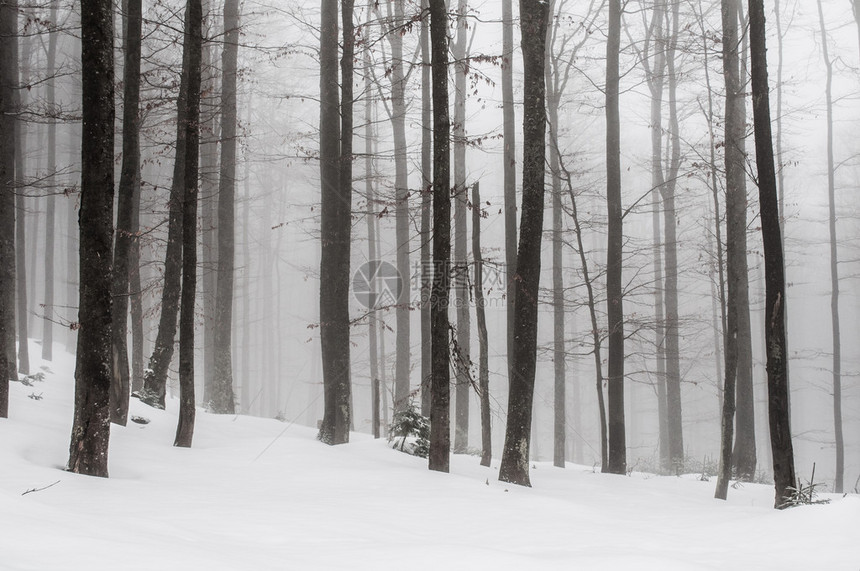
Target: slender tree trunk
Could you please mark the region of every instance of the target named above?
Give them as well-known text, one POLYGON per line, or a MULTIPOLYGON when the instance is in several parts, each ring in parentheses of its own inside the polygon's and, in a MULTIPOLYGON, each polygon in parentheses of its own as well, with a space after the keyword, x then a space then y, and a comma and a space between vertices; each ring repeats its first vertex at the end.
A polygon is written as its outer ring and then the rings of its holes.
POLYGON ((211 409, 215 413, 230 414, 235 413, 233 382, 232 347, 235 240, 235 205, 237 126, 237 67, 240 13, 238 0, 226 0, 224 8, 224 47, 222 52, 221 131, 221 159, 217 206, 218 229, 217 242, 218 261, 216 279, 214 350, 214 372, 211 409))
POLYGON ((201 72, 202 46, 202 9, 201 0, 187 0, 184 41, 184 73, 187 77, 187 121, 185 125, 187 147, 184 168, 183 235, 183 266, 180 321, 179 373, 180 389, 180 410, 174 446, 190 447, 192 443, 195 417, 194 347, 195 343, 195 304, 197 285, 197 226, 199 163, 201 72))
POLYGON ((450 186, 450 132, 448 86, 448 61, 447 14, 444 0, 429 0, 430 17, 433 127, 433 281, 431 299, 431 341, 432 361, 429 470, 449 472, 450 452, 450 378, 449 327, 448 308, 449 302, 451 241, 450 230, 451 223, 450 186))
POLYGON ((834 427, 836 454, 836 470, 834 486, 834 493, 842 493, 844 485, 844 444, 842 420, 841 341, 839 310, 839 285, 835 191, 835 179, 833 125, 833 106, 832 93, 833 63, 829 56, 827 35, 821 0, 817 0, 821 35, 822 53, 827 73, 825 92, 827 115, 827 156, 830 257, 831 291, 832 355, 832 370, 834 427))
POLYGON ((479 184, 477 182, 473 185, 472 200, 472 248, 475 267, 474 288, 479 347, 479 371, 478 386, 480 397, 482 446, 481 466, 490 466, 492 456, 491 435, 491 423, 489 381, 489 367, 488 334, 485 311, 485 301, 483 287, 483 261, 481 249, 480 228, 483 215, 481 204, 479 184))
POLYGON ((714 497, 726 500, 729 481, 732 475, 732 443, 734 436, 734 423, 738 358, 738 348, 739 286, 746 276, 740 274, 741 267, 740 259, 746 257, 745 238, 746 201, 744 179, 744 155, 740 143, 744 136, 745 124, 742 87, 739 69, 739 40, 737 16, 738 0, 722 0, 723 56, 723 72, 726 91, 725 114, 726 223, 727 227, 727 315, 724 339, 725 371, 721 420, 720 472, 714 497))
POLYGON ((177 106, 177 132, 172 184, 170 190, 168 228, 168 237, 165 258, 161 304, 161 311, 155 345, 144 375, 144 388, 136 395, 143 402, 156 408, 164 409, 168 369, 174 353, 177 328, 177 317, 180 308, 183 247, 183 207, 185 183, 184 179, 187 148, 186 134, 188 89, 187 76, 183 74, 181 78, 177 106))
POLYGON ((74 422, 72 428, 68 469, 75 473, 108 477, 108 450, 110 430, 109 397, 111 381, 111 247, 113 230, 114 164, 114 116, 113 5, 110 0, 81 0, 82 82, 83 89, 82 106, 83 120, 80 231, 80 264, 79 341, 76 354, 74 422))
POLYGON ((749 0, 749 17, 754 125, 761 214, 761 228, 764 248, 766 292, 765 315, 769 416, 775 487, 775 506, 780 507, 788 493, 788 488, 796 484, 790 426, 788 363, 786 348, 785 312, 786 308, 784 260, 780 228, 770 118, 769 91, 767 71, 765 14, 762 0, 749 0))
MULTIPOLYGON (((747 481, 753 481, 755 474, 757 461, 755 439, 755 400, 753 380, 752 334, 751 329, 748 262, 746 255, 737 255, 737 262, 739 266, 738 275, 743 277, 737 284, 737 368, 736 393, 735 444, 733 454, 735 470, 738 478, 747 481)), ((737 174, 737 185, 741 191, 736 195, 739 202, 736 213, 739 221, 735 229, 738 246, 737 253, 747 252, 747 196, 746 175, 737 174)), ((747 64, 748 44, 748 36, 743 34, 740 77, 745 78, 749 77, 747 64)), ((742 163, 746 164, 747 159, 745 127, 741 127, 736 139, 742 163)), ((737 101, 740 125, 745 125, 747 120, 746 96, 742 95, 737 101)), ((744 24, 742 4, 736 1, 739 23, 744 24)), ((745 80, 738 88, 740 93, 745 94, 747 90, 745 80)))
MULTIPOLYGON (((215 45, 212 39, 204 42, 201 65, 204 78, 202 107, 201 112, 205 114, 202 121, 200 160, 200 189, 199 198, 201 210, 202 256, 203 334, 203 361, 204 365, 203 402, 205 406, 211 407, 215 383, 215 353, 214 338, 217 325, 215 311, 216 302, 217 250, 217 219, 218 175, 218 126, 219 108, 216 87, 218 76, 214 63, 215 45)), ((204 14, 206 25, 206 38, 212 38, 214 29, 213 19, 205 14, 209 13, 212 4, 208 3, 204 6, 204 14)))
POLYGON ((609 328, 608 369, 608 473, 626 474, 626 441, 624 421, 624 321, 622 291, 622 258, 623 238, 621 192, 619 97, 619 64, 621 17, 621 0, 609 0, 609 28, 607 44, 606 99, 606 140, 608 235, 607 258, 607 312, 609 328))
POLYGON ((666 15, 670 25, 666 50, 666 67, 668 84, 670 160, 668 175, 661 189, 663 201, 665 264, 665 332, 667 413, 670 461, 675 471, 680 471, 684 461, 679 335, 677 225, 675 206, 675 198, 680 161, 680 141, 677 105, 677 88, 676 55, 678 32, 680 2, 673 2, 670 12, 666 15))
POLYGON ((352 106, 352 62, 354 47, 352 16, 352 0, 342 1, 343 40, 341 105, 338 104, 338 77, 337 66, 338 44, 337 3, 324 0, 322 4, 321 58, 321 182, 322 186, 321 227, 322 244, 320 282, 320 309, 325 411, 318 439, 330 445, 349 442, 350 411, 349 270, 351 216, 352 106))
POLYGON ((468 31, 466 20, 467 0, 458 0, 457 35, 451 50, 455 68, 455 84, 454 121, 452 127, 454 171, 454 224, 455 228, 453 284, 455 295, 457 327, 455 336, 457 340, 455 366, 456 377, 455 386, 455 420, 454 453, 466 453, 468 448, 470 384, 470 339, 471 335, 469 301, 469 274, 467 236, 468 189, 466 185, 466 76, 468 71, 466 42, 468 31))
POLYGON ((132 345, 131 354, 131 391, 136 392, 142 390, 144 375, 144 328, 143 305, 141 272, 140 239, 140 211, 141 189, 140 173, 138 173, 137 183, 134 185, 132 221, 131 229, 132 241, 129 253, 129 302, 131 318, 132 345))
POLYGON ((17 79, 18 54, 17 43, 17 2, 13 0, 0 4, 0 132, 5 133, 0 139, 0 270, 0 346, 0 418, 8 418, 9 390, 9 381, 18 379, 15 345, 16 326, 15 321, 16 274, 15 225, 16 212, 15 191, 15 129, 14 96, 17 79))
MULTIPOLYGON (((393 28, 389 36, 392 53, 391 85, 392 89, 391 108, 391 116, 394 140, 395 182, 395 215, 396 265, 401 278, 401 286, 395 310, 397 336, 395 340, 396 361, 395 365, 394 408, 395 412, 404 411, 408 403, 410 390, 410 280, 409 204, 407 143, 406 138, 406 79, 404 69, 406 65, 403 55, 403 38, 401 30, 404 20, 404 0, 393 0, 394 13, 393 28)), ((350 162, 344 154, 344 166, 350 162)), ((343 100, 342 106, 351 103, 343 100)))
MULTIPOLYGON (((27 126, 20 114, 15 121, 14 153, 16 206, 15 231, 17 303, 18 343, 18 373, 26 375, 30 373, 29 348, 29 332, 30 310, 28 300, 27 277, 34 281, 35 275, 28 276, 26 258, 28 243, 26 237, 26 193, 27 187, 25 161, 27 149, 27 126)), ((24 85, 30 85, 30 65, 31 39, 25 37, 20 40, 20 76, 17 83, 24 85)), ((20 110, 24 109, 27 103, 25 97, 28 92, 18 88, 15 93, 15 107, 20 110)), ((36 238, 34 234, 31 249, 36 250, 36 238)), ((45 317, 49 316, 48 308, 45 307, 45 317)), ((34 271, 35 265, 30 265, 30 269, 34 271)), ((45 341, 43 334, 43 346, 45 341)))
POLYGON ((431 405, 431 390, 430 385, 432 377, 431 321, 430 300, 432 284, 431 222, 433 187, 432 160, 432 137, 431 72, 429 28, 429 19, 426 14, 429 7, 428 0, 422 0, 422 16, 420 37, 422 65, 422 105, 421 118, 422 124, 421 163, 422 185, 421 198, 421 244, 420 248, 421 262, 421 399, 422 415, 429 417, 431 405))
POLYGON ((513 332, 515 343, 512 359, 506 433, 499 476, 499 480, 530 487, 529 470, 529 458, 536 363, 537 313, 541 260, 545 185, 546 105, 545 75, 546 37, 549 14, 549 4, 538 0, 520 0, 520 10, 524 74, 523 147, 523 198, 515 281, 516 307, 513 332))
POLYGON ((550 126, 550 141, 549 166, 552 183, 552 274, 553 318, 554 409, 553 436, 553 464, 557 467, 565 468, 566 436, 566 392, 565 333, 565 316, 563 266, 562 256, 563 252, 561 179, 559 168, 559 154, 555 139, 559 125, 558 114, 561 94, 559 86, 558 69, 553 70, 553 48, 554 30, 558 29, 559 19, 554 17, 555 9, 555 1, 550 7, 553 24, 548 26, 547 51, 545 70, 547 112, 550 126))
MULTIPOLYGON (((376 195, 374 187, 373 168, 374 147, 375 137, 373 127, 373 101, 369 95, 373 90, 369 46, 366 42, 363 54, 363 61, 365 68, 365 91, 368 95, 365 99, 365 155, 364 159, 365 171, 365 196, 367 207, 366 215, 368 242, 368 261, 376 260, 376 195)), ((377 344, 379 338, 375 299, 373 299, 369 307, 370 313, 368 320, 369 336, 369 349, 372 419, 372 433, 375 438, 380 438, 380 402, 379 365, 377 344)), ((371 10, 368 8, 368 27, 371 10)), ((422 368, 425 365, 422 352, 422 368)))
MULTIPOLYGON (((242 304, 241 377, 240 407, 243 414, 250 414, 250 408, 254 397, 251 396, 250 351, 251 347, 251 311, 250 278, 251 266, 250 243, 250 177, 246 176, 244 181, 243 191, 242 228, 243 237, 242 258, 242 304)), ((244 157, 246 175, 250 171, 249 156, 244 157)), ((250 114, 251 106, 251 98, 249 97, 248 105, 250 114)))
POLYGON ((128 0, 126 35, 125 34, 123 113, 123 159, 121 169, 117 210, 117 226, 114 245, 112 286, 113 302, 112 328, 113 375, 111 389, 111 421, 125 427, 128 418, 130 379, 127 339, 130 251, 134 237, 132 231, 134 212, 135 187, 140 183, 139 107, 140 97, 141 23, 142 14, 141 0, 128 0))
POLYGON ((513 15, 512 0, 502 0, 503 39, 502 52, 503 140, 504 147, 503 160, 503 176, 505 236, 506 284, 507 349, 509 375, 511 370, 514 345, 513 329, 514 325, 515 289, 514 277, 516 273, 517 253, 517 226, 516 171, 516 136, 513 85, 513 56, 514 52, 513 35, 513 15))
MULTIPOLYGON (((54 179, 57 168, 56 163, 56 122, 52 119, 47 126, 47 170, 49 193, 47 197, 46 214, 45 287, 42 356, 43 360, 51 361, 53 350, 53 322, 55 318, 55 280, 54 276, 56 221, 56 204, 54 179)), ((57 32, 55 31, 48 36, 46 102, 50 114, 55 111, 56 88, 55 83, 57 43, 57 32)), ((52 23, 57 23, 58 2, 53 2, 50 7, 49 18, 52 23)))

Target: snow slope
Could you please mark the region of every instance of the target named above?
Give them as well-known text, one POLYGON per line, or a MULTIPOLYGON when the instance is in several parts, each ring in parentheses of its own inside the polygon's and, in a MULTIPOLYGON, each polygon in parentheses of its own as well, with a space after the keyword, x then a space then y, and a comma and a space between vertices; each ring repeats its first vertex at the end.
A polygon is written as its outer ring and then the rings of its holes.
POLYGON ((33 387, 11 383, 10 419, 0 419, 0 570, 102 569, 106 570, 167 569, 261 570, 272 569, 499 569, 822 570, 860 570, 860 498, 833 496, 833 504, 778 512, 771 509, 773 492, 770 486, 748 485, 731 490, 728 503, 712 499, 714 482, 699 482, 696 477, 618 476, 597 474, 589 467, 570 464, 563 470, 538 462, 533 470, 531 490, 497 482, 497 459, 491 469, 479 467, 477 457, 454 456, 451 475, 428 472, 425 461, 392 450, 363 434, 353 434, 350 445, 331 448, 316 442, 313 429, 272 420, 198 413, 193 449, 173 449, 177 404, 171 401, 167 411, 155 411, 133 400, 131 413, 151 418, 151 424, 112 428, 109 480, 64 473, 72 414, 74 358, 59 349, 47 379, 33 387))

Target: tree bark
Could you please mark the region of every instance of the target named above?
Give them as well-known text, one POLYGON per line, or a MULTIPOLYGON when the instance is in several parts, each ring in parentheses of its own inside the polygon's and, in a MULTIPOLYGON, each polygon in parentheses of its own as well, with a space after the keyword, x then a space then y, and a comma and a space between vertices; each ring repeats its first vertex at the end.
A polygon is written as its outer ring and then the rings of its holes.
POLYGON ((609 328, 608 367, 607 383, 608 387, 608 458, 607 473, 626 474, 626 443, 624 413, 624 322, 622 291, 622 274, 623 238, 621 192, 619 97, 619 64, 621 17, 621 0, 609 0, 609 12, 605 95, 606 105, 606 149, 608 228, 607 263, 607 312, 609 328))
POLYGON ((488 334, 485 311, 485 301, 483 287, 483 259, 481 249, 480 231, 482 212, 479 185, 477 181, 473 186, 472 199, 472 249, 475 267, 474 288, 479 347, 479 372, 478 385, 480 400, 482 447, 481 466, 490 466, 492 456, 490 400, 489 387, 489 367, 488 334))
POLYGON ((767 372, 768 382, 768 404, 775 487, 775 507, 781 507, 790 487, 796 485, 793 450, 790 427, 788 363, 786 349, 786 334, 784 317, 786 310, 784 261, 780 227, 771 130, 766 50, 766 30, 763 0, 749 0, 749 18, 752 82, 753 108, 762 236, 764 248, 766 297, 765 303, 767 372))
POLYGON ((513 37, 513 15, 512 0, 502 0, 503 39, 502 52, 503 144, 503 180, 505 236, 506 284, 507 351, 509 375, 511 370, 514 341, 513 333, 515 302, 515 288, 514 277, 516 273, 517 251, 517 217, 516 174, 516 136, 513 88, 513 56, 514 52, 513 37))
POLYGON ((111 389, 111 421, 122 426, 126 425, 128 417, 130 378, 127 338, 130 252, 134 236, 132 232, 134 209, 135 187, 140 184, 139 104, 140 100, 141 24, 142 14, 141 0, 128 0, 124 61, 123 126, 123 154, 118 195, 117 216, 117 225, 114 244, 112 285, 113 303, 112 328, 113 374, 111 389))
POLYGON ((429 417, 431 405, 431 393, 432 365, 430 300, 432 284, 431 222, 433 187, 432 160, 432 133, 431 72, 429 26, 429 19, 426 13, 429 9, 428 0, 422 0, 422 16, 420 37, 422 66, 421 119, 422 123, 421 162, 422 187, 421 196, 421 244, 420 248, 421 266, 421 403, 422 415, 429 417))
POLYGON ((430 18, 432 90, 433 136, 433 281, 431 297, 431 341, 432 361, 429 470, 449 472, 450 454, 450 378, 449 327, 448 308, 449 302, 451 239, 450 232, 451 221, 450 186, 450 131, 448 85, 448 49, 446 4, 444 0, 429 0, 430 18))
POLYGON ((217 259, 214 346, 214 372, 211 405, 212 412, 231 415, 235 412, 232 363, 233 300, 235 251, 235 206, 237 123, 237 67, 240 13, 238 0, 226 0, 224 7, 224 46, 222 52, 221 129, 221 159, 217 206, 217 259))
POLYGON ((466 16, 468 6, 466 0, 459 0, 457 11, 457 35, 451 50, 455 68, 455 84, 454 119, 452 127, 454 170, 454 249, 453 284, 455 295, 457 325, 456 329, 455 388, 455 420, 454 453, 466 453, 468 449, 469 415, 469 404, 471 384, 470 365, 470 344, 471 330, 469 304, 469 280, 467 214, 469 197, 466 182, 466 77, 468 69, 466 44, 468 31, 466 16))
POLYGON ((195 417, 194 349, 195 341, 195 304, 197 284, 197 226, 199 163, 201 72, 202 46, 202 9, 201 0, 188 0, 186 8, 184 41, 183 74, 187 76, 187 104, 185 131, 187 146, 184 168, 183 232, 183 258, 181 304, 179 330, 180 337, 179 356, 180 404, 178 424, 173 446, 190 447, 192 443, 195 417))
POLYGON ((114 113, 113 6, 111 0, 81 0, 82 89, 83 126, 81 148, 80 272, 79 333, 76 357, 74 418, 71 436, 68 470, 76 473, 108 477, 108 450, 110 430, 109 399, 112 355, 111 338, 111 246, 113 230, 113 189, 114 113))
POLYGON ((499 480, 530 487, 529 470, 529 454, 533 406, 537 333, 537 308, 540 277, 545 185, 546 103, 545 80, 546 37, 549 9, 548 3, 538 0, 520 0, 520 10, 524 74, 523 147, 523 188, 522 211, 515 279, 514 351, 512 357, 506 434, 499 474, 499 480))
POLYGON ((832 357, 833 415, 836 459, 834 489, 834 493, 842 493, 844 485, 844 444, 842 414, 841 344, 839 305, 839 288, 837 226, 835 195, 835 179, 833 125, 833 102, 832 95, 833 63, 829 56, 827 34, 821 0, 817 0, 820 25, 822 53, 827 73, 825 92, 827 124, 827 154, 830 257, 831 291, 832 357))
MULTIPOLYGON (((57 168, 56 163, 56 120, 52 118, 47 127, 47 169, 50 191, 47 197, 46 214, 45 281, 42 357, 43 360, 51 361, 53 352, 53 323, 55 319, 55 279, 54 274, 56 219, 56 204, 54 179, 57 168)), ((55 30, 49 33, 47 55, 47 70, 46 103, 50 114, 54 113, 56 94, 55 76, 56 68, 57 36, 59 32, 55 30)), ((58 2, 52 2, 50 6, 49 18, 52 26, 56 26, 58 18, 58 2)))
POLYGON ((352 62, 354 47, 352 16, 352 0, 342 1, 343 36, 342 75, 342 104, 338 103, 338 41, 337 2, 322 0, 321 55, 321 92, 320 147, 322 196, 321 215, 320 313, 324 388, 324 415, 318 438, 323 442, 331 445, 349 442, 350 410, 349 269, 351 221, 352 101, 352 62))
POLYGON ((17 1, 13 0, 0 4, 0 132, 5 134, 0 140, 0 269, 0 355, 0 418, 8 418, 9 390, 9 381, 18 379, 15 345, 16 326, 15 321, 16 274, 15 227, 16 208, 15 197, 15 129, 14 96, 17 79, 18 52, 17 45, 17 1))
MULTIPOLYGON (((17 311, 18 345, 17 357, 18 361, 17 373, 27 375, 30 371, 29 348, 29 330, 30 314, 27 279, 35 280, 35 265, 28 266, 33 275, 28 276, 26 258, 28 243, 26 237, 27 188, 25 160, 27 149, 27 125, 20 114, 27 104, 26 93, 21 89, 16 89, 14 96, 15 106, 17 110, 14 127, 15 131, 14 143, 15 183, 16 205, 15 230, 17 311)), ((25 37, 20 40, 20 75, 16 80, 19 85, 30 85, 30 65, 31 39, 25 37)), ((31 250, 35 253, 36 235, 33 233, 33 243, 31 250)), ((46 306, 45 317, 49 315, 46 306)), ((45 339, 43 334, 43 353, 45 339)), ((52 265, 49 271, 53 271, 52 265)))

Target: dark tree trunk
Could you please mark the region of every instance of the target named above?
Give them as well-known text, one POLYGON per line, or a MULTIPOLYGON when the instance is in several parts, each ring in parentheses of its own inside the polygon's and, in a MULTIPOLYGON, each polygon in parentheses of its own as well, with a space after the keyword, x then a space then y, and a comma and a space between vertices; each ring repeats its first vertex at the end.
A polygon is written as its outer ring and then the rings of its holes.
POLYGON ((780 227, 771 130, 766 51, 766 30, 763 0, 749 0, 749 18, 753 108, 762 236, 764 248, 766 297, 765 304, 765 327, 768 387, 768 404, 775 488, 775 506, 780 507, 789 493, 788 488, 796 485, 793 450, 790 426, 788 363, 786 348, 785 314, 786 310, 784 261, 780 227))
POLYGON ((842 415, 841 343, 839 312, 839 284, 835 192, 835 179, 833 125, 833 104, 832 93, 833 63, 829 56, 827 34, 821 0, 817 0, 820 24, 822 52, 827 72, 825 92, 827 121, 827 150, 829 225, 830 249, 832 346, 832 375, 836 470, 834 486, 834 493, 842 493, 844 485, 844 445, 842 415))
POLYGON ((132 232, 136 189, 140 182, 139 107, 140 97, 141 23, 142 14, 141 0, 128 0, 124 61, 123 126, 123 154, 118 195, 117 220, 113 259, 114 260, 112 281, 113 303, 112 327, 113 375, 111 389, 111 421, 125 427, 128 416, 130 380, 127 339, 130 251, 134 236, 132 232))
MULTIPOLYGON (((16 264, 15 270, 17 298, 18 358, 18 373, 26 375, 30 373, 29 350, 29 331, 30 313, 27 279, 35 280, 35 265, 29 266, 33 275, 28 276, 26 258, 28 243, 26 237, 27 185, 25 173, 25 159, 27 151, 27 126, 19 114, 14 123, 15 134, 14 139, 15 186, 16 198, 15 236, 16 264)), ((20 40, 20 77, 15 79, 19 85, 30 85, 30 55, 31 39, 25 37, 20 40)), ((19 89, 14 93, 14 106, 20 111, 26 107, 26 92, 19 89)), ((33 232, 32 251, 36 251, 37 236, 33 232)))
POLYGON ((504 146, 503 161, 503 178, 505 237, 506 282, 507 353, 509 374, 511 370, 514 345, 513 329, 514 325, 515 291, 514 277, 516 273, 517 253, 517 218, 516 175, 516 135, 513 87, 513 58, 514 54, 513 33, 513 13, 512 0, 502 0, 502 17, 503 23, 502 52, 503 142, 504 146))
POLYGON ((524 73, 523 148, 523 195, 518 254, 516 262, 514 336, 506 433, 499 475, 500 480, 529 487, 529 453, 533 407, 535 368, 536 364, 537 314, 541 261, 540 256, 543 226, 545 179, 546 104, 545 82, 546 34, 548 22, 548 4, 539 0, 520 0, 520 11, 524 73))
POLYGON ((111 246, 113 234, 114 112, 113 8, 111 0, 81 0, 82 89, 83 126, 81 148, 82 166, 80 220, 80 286, 79 319, 80 327, 76 357, 75 409, 71 438, 68 468, 71 472, 104 477, 108 476, 108 450, 110 430, 109 399, 112 355, 111 340, 111 246))
POLYGON ((16 273, 15 228, 16 209, 15 196, 15 127, 14 98, 18 64, 17 41, 17 2, 13 0, 0 4, 0 132, 5 133, 0 139, 0 270, 0 346, 0 417, 8 418, 9 381, 18 379, 15 349, 16 326, 15 321, 16 273))
POLYGON ((190 447, 192 443, 195 417, 194 350, 195 328, 195 307, 197 272, 197 207, 200 125, 201 64, 202 54, 202 9, 201 0, 188 0, 186 8, 184 41, 183 74, 187 76, 187 104, 185 131, 187 146, 184 169, 183 234, 183 269, 181 298, 179 363, 180 403, 179 417, 174 446, 190 447))
POLYGON ((318 438, 326 444, 339 444, 349 442, 350 410, 349 277, 351 218, 352 102, 352 61, 354 46, 351 0, 342 1, 344 50, 341 64, 343 72, 342 95, 346 97, 342 109, 338 102, 338 36, 337 3, 323 0, 320 56, 321 78, 320 152, 322 197, 321 206, 320 321, 324 387, 324 415, 318 438))
POLYGON ((425 13, 429 9, 428 0, 422 0, 422 16, 420 37, 422 65, 422 114, 421 173, 422 177, 421 196, 421 244, 420 248, 421 262, 421 406, 422 416, 429 416, 431 407, 430 388, 432 361, 430 299, 432 285, 431 244, 432 239, 431 228, 433 175, 432 170, 432 123, 429 19, 425 13))
POLYGON ((490 466, 492 456, 491 435, 491 417, 490 408, 488 334, 485 311, 485 301, 483 287, 483 261, 481 249, 480 232, 482 213, 479 185, 476 181, 473 187, 472 200, 472 248, 475 267, 474 285, 479 347, 478 385, 480 400, 482 447, 481 466, 490 466))
POLYGON ((181 301, 181 285, 183 246, 183 207, 185 183, 184 177, 187 148, 186 136, 188 87, 187 76, 182 74, 177 103, 177 132, 172 184, 169 201, 168 237, 165 258, 161 304, 161 311, 155 345, 144 378, 144 387, 137 395, 144 403, 157 408, 164 409, 168 369, 174 354, 178 315, 181 301))
POLYGON ((216 413, 232 415, 235 411, 233 381, 232 349, 234 268, 235 248, 235 206, 237 123, 237 67, 239 36, 239 0, 226 0, 224 8, 224 46, 222 51, 221 130, 221 158, 217 205, 217 260, 214 341, 214 374, 211 401, 211 410, 216 413))
POLYGON ((433 131, 433 280, 431 298, 431 341, 432 361, 429 469, 448 473, 450 460, 450 386, 449 319, 448 315, 450 276, 451 235, 450 172, 450 131, 448 85, 448 43, 447 32, 448 24, 445 0, 429 0, 431 47, 433 131))
POLYGON ((619 62, 621 19, 621 0, 609 0, 609 11, 605 97, 606 101, 606 149, 607 181, 608 234, 607 257, 607 312, 609 329, 608 366, 607 384, 608 388, 608 458, 607 473, 626 474, 626 444, 624 412, 624 321, 622 291, 622 257, 623 242, 621 188, 619 98, 619 62))
POLYGON ((455 68, 455 89, 454 116, 452 128, 454 171, 454 251, 453 282, 456 310, 455 390, 455 418, 454 453, 466 453, 468 449, 469 415, 469 406, 471 382, 470 367, 470 344, 471 330, 469 304, 469 283, 467 215, 469 197, 466 182, 466 77, 468 68, 466 43, 468 30, 466 20, 467 0, 458 0, 457 35, 451 50, 455 68))

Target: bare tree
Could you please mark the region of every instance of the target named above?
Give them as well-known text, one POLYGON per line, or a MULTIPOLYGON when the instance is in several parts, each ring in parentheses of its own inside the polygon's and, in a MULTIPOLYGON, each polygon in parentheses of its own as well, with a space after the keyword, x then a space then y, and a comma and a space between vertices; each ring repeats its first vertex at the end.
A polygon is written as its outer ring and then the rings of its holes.
MULTIPOLYGON (((238 0, 227 0, 224 5, 224 46, 222 52, 221 127, 221 157, 217 207, 217 261, 215 304, 215 327, 213 343, 214 359, 214 371, 211 407, 215 413, 233 414, 235 410, 233 379, 232 347, 234 270, 235 262, 235 207, 237 120, 237 82, 240 8, 238 0)), ((244 383, 248 383, 248 378, 243 378, 244 383)))
POLYGON ((76 473, 107 477, 110 428, 109 400, 112 352, 111 341, 111 247, 113 230, 114 164, 114 114, 113 3, 109 0, 81 0, 82 102, 83 126, 81 148, 82 162, 80 228, 80 264, 79 341, 76 355, 74 420, 71 435, 68 469, 76 473))
POLYGON ((523 149, 523 194, 519 241, 515 277, 515 310, 513 335, 516 340, 512 356, 506 433, 499 476, 500 480, 530 487, 529 470, 529 453, 533 407, 537 333, 537 310, 541 264, 540 255, 543 228, 546 143, 546 98, 545 79, 546 37, 549 14, 549 4, 538 0, 521 0, 520 10, 524 74, 523 149))
POLYGON ((619 95, 619 66, 621 19, 621 0, 609 0, 609 18, 608 25, 605 99, 606 103, 606 152, 608 227, 607 266, 607 312, 609 329, 608 364, 608 460, 607 471, 611 473, 626 474, 626 442, 624 416, 624 321, 622 291, 623 240, 621 190, 619 95))
POLYGON ((491 437, 491 421, 490 408, 488 334, 485 311, 485 300, 483 288, 483 259, 481 249, 480 231, 481 219, 484 215, 481 205, 479 182, 473 185, 472 194, 472 248, 475 267, 474 283, 476 314, 479 341, 478 388, 480 399, 482 446, 481 466, 490 466, 492 454, 491 437))
POLYGON ((769 91, 767 70, 765 14, 762 0, 749 0, 749 22, 753 107, 762 237, 764 246, 766 295, 765 306, 765 338, 767 360, 768 404, 775 487, 775 507, 781 507, 789 493, 788 488, 796 484, 790 425, 788 363, 786 348, 785 314, 786 310, 784 260, 780 228, 770 117, 769 91))
POLYGON ((127 338, 130 252, 134 237, 132 233, 136 188, 140 183, 140 146, 139 137, 140 123, 139 119, 142 9, 141 0, 128 0, 125 16, 127 20, 124 42, 125 49, 123 75, 123 133, 122 137, 123 155, 119 184, 112 284, 113 297, 112 336, 113 358, 113 376, 111 388, 111 421, 125 426, 128 418, 130 379, 127 338))
POLYGON ((837 235, 835 196, 835 171, 834 160, 832 83, 833 79, 833 61, 829 56, 827 34, 821 0, 817 0, 820 26, 822 54, 826 70, 825 96, 826 100, 827 134, 827 159, 829 226, 830 250, 831 300, 832 348, 832 375, 833 397, 834 427, 836 454, 836 471, 834 489, 835 493, 842 493, 844 485, 844 442, 842 420, 841 339, 839 309, 839 300, 840 290, 839 285, 837 235))
POLYGON ((422 67, 421 94, 422 109, 421 114, 422 131, 421 146, 421 243, 420 247, 421 267, 421 403, 422 415, 429 416, 431 405, 431 392, 430 385, 432 376, 431 323, 430 299, 432 286, 431 222, 433 187, 432 162, 432 122, 430 40, 429 35, 428 0, 421 0, 422 13, 420 39, 422 67))
MULTIPOLYGON (((27 279, 35 281, 35 275, 28 276, 26 257, 27 250, 26 231, 26 186, 27 188, 25 158, 27 151, 27 127, 21 112, 27 104, 26 93, 23 89, 16 89, 14 94, 15 102, 14 106, 18 111, 14 126, 15 132, 14 142, 15 146, 14 152, 16 201, 15 231, 17 312, 18 334, 18 373, 29 374, 29 332, 30 310, 28 304, 28 294, 27 279)), ((24 36, 19 43, 19 62, 20 70, 17 85, 29 85, 31 80, 30 75, 30 62, 32 38, 24 36)), ((32 272, 35 268, 35 264, 29 266, 32 272)), ((43 336, 43 344, 47 341, 43 336)), ((33 246, 32 251, 37 250, 33 246)))
POLYGON ((516 272, 517 250, 517 235, 516 162, 516 137, 513 86, 513 15, 512 0, 502 0, 503 39, 502 51, 503 141, 504 145, 503 166, 504 218, 505 222, 506 298, 508 368, 510 373, 514 344, 513 331, 515 300, 515 285, 513 281, 516 272))
POLYGON ((450 168, 450 130, 448 88, 448 42, 447 33, 448 21, 445 0, 429 0, 430 17, 433 132, 433 281, 431 297, 431 341, 432 361, 429 470, 449 472, 450 456, 450 378, 449 327, 448 308, 449 302, 451 239, 450 168))

